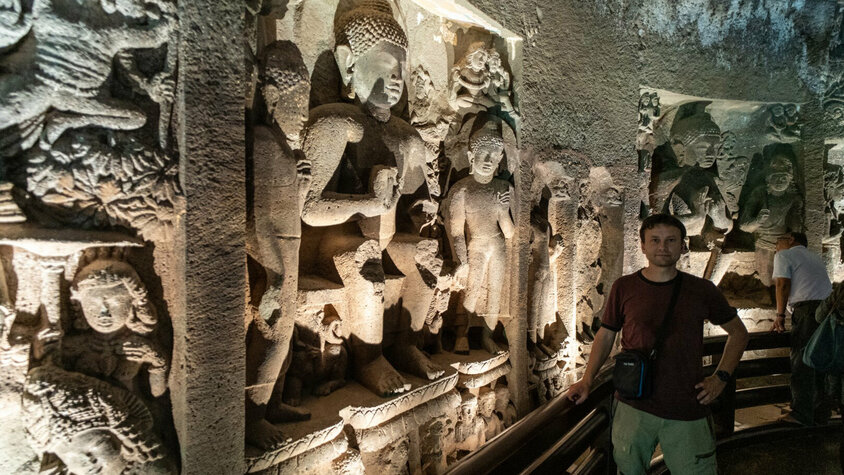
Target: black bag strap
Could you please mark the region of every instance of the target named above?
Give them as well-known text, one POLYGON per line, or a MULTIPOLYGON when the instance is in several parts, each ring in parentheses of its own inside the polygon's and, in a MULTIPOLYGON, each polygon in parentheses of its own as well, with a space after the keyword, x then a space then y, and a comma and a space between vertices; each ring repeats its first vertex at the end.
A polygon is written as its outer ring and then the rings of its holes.
POLYGON ((668 322, 673 313, 680 291, 682 276, 682 272, 678 271, 673 287, 670 301, 663 321, 658 331, 656 341, 650 353, 651 358, 655 359, 662 345, 665 335, 668 322))

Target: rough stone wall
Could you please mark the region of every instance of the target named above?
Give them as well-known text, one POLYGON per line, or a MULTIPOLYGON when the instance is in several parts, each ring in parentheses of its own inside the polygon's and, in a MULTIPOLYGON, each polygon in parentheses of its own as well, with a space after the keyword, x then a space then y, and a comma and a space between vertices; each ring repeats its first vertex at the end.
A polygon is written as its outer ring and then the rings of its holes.
POLYGON ((183 22, 180 48, 179 133, 187 206, 184 222, 184 241, 182 251, 174 260, 182 272, 184 318, 174 324, 176 359, 174 375, 174 412, 179 415, 177 426, 182 446, 183 473, 243 473, 244 328, 243 321, 246 266, 245 241, 245 161, 242 83, 243 49, 236 47, 242 40, 242 3, 212 1, 180 3, 183 22))

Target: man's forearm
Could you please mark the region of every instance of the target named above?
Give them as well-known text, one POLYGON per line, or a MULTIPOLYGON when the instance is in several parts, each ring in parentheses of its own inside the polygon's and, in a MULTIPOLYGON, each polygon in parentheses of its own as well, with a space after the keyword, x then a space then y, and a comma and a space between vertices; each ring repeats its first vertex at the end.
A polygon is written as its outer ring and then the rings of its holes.
POLYGON ((788 297, 790 292, 790 279, 782 278, 776 278, 776 301, 777 315, 781 315, 785 313, 787 302, 788 297))
POLYGON ((736 324, 730 324, 731 328, 727 328, 728 334, 723 353, 719 364, 717 370, 722 370, 727 372, 733 374, 740 361, 749 339, 748 333, 744 325, 738 317, 736 317, 736 324))
POLYGON ((583 378, 586 381, 591 385, 600 368, 601 368, 609 355, 613 346, 617 332, 614 332, 602 326, 596 335, 592 346, 590 355, 583 378))

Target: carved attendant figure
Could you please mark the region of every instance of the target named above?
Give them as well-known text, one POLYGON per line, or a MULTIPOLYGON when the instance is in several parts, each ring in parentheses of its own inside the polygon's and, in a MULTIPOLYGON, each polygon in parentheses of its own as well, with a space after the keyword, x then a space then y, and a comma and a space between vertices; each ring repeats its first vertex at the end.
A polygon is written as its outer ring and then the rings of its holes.
POLYGON ((143 367, 147 372, 150 391, 153 397, 160 397, 167 389, 167 373, 169 369, 169 358, 162 348, 151 336, 157 323, 157 317, 153 307, 148 301, 147 292, 135 270, 127 263, 114 260, 101 259, 85 266, 77 275, 71 287, 72 300, 76 302, 86 323, 93 331, 67 336, 64 341, 64 356, 73 368, 83 373, 116 381, 126 388, 136 393, 140 392, 136 377, 143 367))
POLYGON ((301 233, 300 211, 310 179, 310 163, 298 152, 301 132, 308 117, 309 75, 299 52, 291 42, 275 42, 265 47, 260 64, 260 90, 266 114, 263 121, 253 127, 252 167, 253 173, 248 225, 248 245, 250 254, 264 267, 267 277, 267 287, 258 306, 258 317, 253 319, 247 333, 246 410, 247 440, 254 445, 267 449, 285 440, 282 433, 269 422, 307 419, 310 413, 284 404, 281 396, 284 386, 285 366, 290 364, 289 350, 295 321, 298 280, 298 262, 301 233))
POLYGON ((322 268, 335 266, 349 294, 351 349, 356 379, 378 394, 386 395, 404 392, 409 386, 382 355, 384 274, 380 256, 394 235, 396 203, 403 192, 412 193, 425 182, 426 148, 417 131, 405 121, 391 115, 390 109, 401 98, 407 50, 407 37, 393 17, 390 5, 384 0, 363 2, 341 17, 336 32, 335 57, 344 83, 349 93, 358 99, 356 105, 342 103, 325 105, 312 109, 302 148, 313 165, 313 181, 304 203, 302 218, 308 226, 333 226, 357 220, 364 238, 346 225, 333 242, 322 241, 320 255, 334 262, 323 262, 322 268), (346 178, 340 181, 334 178, 336 173, 346 178), (348 188, 350 182, 360 185, 348 188))
MULTIPOLYGON (((547 212, 542 212, 538 206, 531 213, 531 270, 528 274, 533 276, 530 286, 531 305, 528 314, 528 337, 544 354, 545 358, 555 352, 545 347, 543 340, 545 336, 546 325, 555 322, 557 307, 557 279, 551 267, 563 250, 562 237, 558 234, 551 236, 551 226, 546 217, 547 212)), ((544 355, 537 355, 540 359, 544 355)))
POLYGON ((762 283, 769 287, 772 283, 773 260, 777 238, 788 231, 803 231, 803 202, 793 182, 793 166, 790 158, 782 154, 775 154, 768 164, 765 182, 753 189, 739 217, 739 223, 742 230, 754 233, 757 272, 762 283))
POLYGON ((731 263, 721 251, 725 234, 732 229, 732 215, 717 185, 714 165, 721 148, 721 131, 719 127, 703 109, 703 105, 697 104, 692 114, 676 119, 671 129, 670 143, 679 167, 659 173, 657 199, 664 199, 655 208, 678 218, 686 227, 689 236, 702 236, 711 249, 710 262, 707 269, 702 270, 701 275, 718 283, 731 263), (711 219, 712 227, 705 230, 707 218, 711 219))
POLYGON ((448 205, 447 228, 459 266, 455 273, 457 278, 465 283, 466 288, 463 305, 468 312, 484 317, 486 325, 483 331, 482 343, 485 349, 493 353, 500 351, 492 339, 492 332, 496 325, 501 311, 501 296, 506 279, 506 240, 513 236, 515 229, 510 212, 510 196, 513 188, 508 182, 494 177, 504 152, 503 139, 497 129, 501 122, 489 120, 477 130, 470 139, 468 156, 471 176, 459 180, 449 192, 448 205), (487 301, 484 308, 477 305, 483 300, 487 301))

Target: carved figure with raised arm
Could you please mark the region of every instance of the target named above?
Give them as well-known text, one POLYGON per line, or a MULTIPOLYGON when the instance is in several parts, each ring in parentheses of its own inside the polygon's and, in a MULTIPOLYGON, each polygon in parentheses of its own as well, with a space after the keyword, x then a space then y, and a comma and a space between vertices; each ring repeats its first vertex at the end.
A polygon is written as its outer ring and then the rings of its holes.
POLYGON ((773 260, 777 238, 788 231, 803 231, 803 200, 796 188, 791 158, 780 151, 773 154, 766 168, 765 182, 756 186, 751 192, 745 205, 741 210, 739 221, 742 230, 753 233, 755 238, 755 252, 756 266, 760 282, 769 287, 772 283, 773 260))
POLYGON ((390 4, 385 0, 367 0, 357 4, 340 18, 335 30, 335 57, 347 95, 355 100, 355 104, 341 103, 323 105, 312 110, 304 136, 303 151, 312 164, 312 182, 303 204, 302 220, 311 227, 339 226, 338 231, 320 242, 318 269, 339 276, 349 296, 349 321, 351 358, 356 379, 371 390, 382 395, 401 393, 410 386, 384 357, 382 352, 384 271, 382 265, 382 253, 395 233, 396 204, 403 193, 412 193, 425 183, 426 148, 417 131, 405 121, 392 115, 390 110, 402 97, 408 38, 393 16, 390 4), (356 221, 359 231, 353 228, 356 221))
POLYGON ((678 168, 666 168, 656 177, 658 190, 655 209, 676 216, 686 227, 689 236, 701 236, 711 251, 708 269, 700 269, 698 274, 718 282, 729 267, 730 257, 721 253, 725 234, 733 228, 732 215, 716 181, 717 175, 714 166, 721 150, 722 136, 720 128, 704 110, 705 104, 694 104, 690 113, 675 120, 670 131, 670 144, 677 161, 678 168), (711 227, 706 227, 707 219, 711 221, 711 227))

